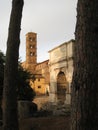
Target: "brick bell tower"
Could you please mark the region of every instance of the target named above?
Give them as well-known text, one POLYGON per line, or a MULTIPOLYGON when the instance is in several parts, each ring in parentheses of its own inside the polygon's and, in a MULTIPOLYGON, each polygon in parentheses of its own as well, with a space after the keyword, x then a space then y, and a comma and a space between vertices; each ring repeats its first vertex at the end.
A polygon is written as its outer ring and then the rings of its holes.
POLYGON ((35 69, 37 62, 37 34, 33 32, 30 32, 26 34, 26 65, 28 70, 34 74, 35 74, 35 69))

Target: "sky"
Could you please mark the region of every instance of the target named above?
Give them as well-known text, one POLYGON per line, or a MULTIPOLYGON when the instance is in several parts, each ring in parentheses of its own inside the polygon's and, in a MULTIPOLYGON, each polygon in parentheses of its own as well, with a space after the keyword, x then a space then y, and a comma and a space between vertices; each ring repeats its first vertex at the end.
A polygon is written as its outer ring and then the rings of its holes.
MULTIPOLYGON (((72 39, 74 39, 74 35, 76 22, 76 18, 77 12, 76 13, 77 4, 77 0, 24 0, 24 5, 22 15, 21 29, 20 38, 21 41, 20 44, 19 56, 22 61, 25 61, 26 49, 26 44, 25 35, 29 32, 33 32, 37 33, 37 62, 41 62, 45 60, 49 59, 49 55, 48 51, 59 45, 72 39)), ((0 50, 5 53, 6 53, 6 45, 8 34, 8 29, 10 17, 11 10, 12 4, 12 0, 1 0, 0 9, 0 50)))

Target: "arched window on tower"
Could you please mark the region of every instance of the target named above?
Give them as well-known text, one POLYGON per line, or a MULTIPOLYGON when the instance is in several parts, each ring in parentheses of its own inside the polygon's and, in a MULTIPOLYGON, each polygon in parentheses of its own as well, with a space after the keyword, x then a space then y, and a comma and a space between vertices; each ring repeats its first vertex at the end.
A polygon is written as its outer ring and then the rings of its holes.
POLYGON ((35 52, 30 52, 30 56, 34 56, 35 54, 35 52))
POLYGON ((30 56, 33 56, 33 54, 34 53, 30 52, 30 56))
POLYGON ((31 44, 30 46, 31 50, 33 47, 31 44))
POLYGON ((29 37, 29 40, 32 41, 33 41, 32 37, 29 37))

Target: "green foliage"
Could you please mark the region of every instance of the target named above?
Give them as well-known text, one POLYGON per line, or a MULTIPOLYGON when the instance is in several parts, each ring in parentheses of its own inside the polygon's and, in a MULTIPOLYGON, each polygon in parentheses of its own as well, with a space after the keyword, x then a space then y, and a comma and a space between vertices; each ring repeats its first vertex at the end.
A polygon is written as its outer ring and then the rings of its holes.
POLYGON ((4 68, 5 58, 4 54, 0 51, 0 85, 3 85, 3 81, 4 73, 4 68))
POLYGON ((17 87, 18 85, 17 89, 17 93, 18 97, 17 95, 18 100, 31 100, 32 101, 35 96, 36 95, 34 91, 30 86, 29 82, 30 80, 34 80, 34 78, 35 80, 34 75, 30 74, 30 72, 27 72, 29 71, 23 69, 21 66, 22 65, 19 65, 18 72, 18 80, 17 78, 18 82, 18 83, 17 87))
MULTIPOLYGON (((32 101, 34 99, 35 95, 36 95, 34 91, 30 86, 29 82, 30 80, 34 81, 35 79, 34 75, 30 74, 30 72, 27 72, 29 71, 23 69, 20 63, 19 64, 18 69, 17 84, 17 99, 20 100, 28 100, 32 101)), ((0 51, 0 101, 2 98, 3 86, 4 74, 4 70, 5 58, 4 54, 0 51)))
POLYGON ((2 95, 3 87, 4 73, 4 68, 5 58, 4 54, 0 51, 0 101, 2 99, 2 95))

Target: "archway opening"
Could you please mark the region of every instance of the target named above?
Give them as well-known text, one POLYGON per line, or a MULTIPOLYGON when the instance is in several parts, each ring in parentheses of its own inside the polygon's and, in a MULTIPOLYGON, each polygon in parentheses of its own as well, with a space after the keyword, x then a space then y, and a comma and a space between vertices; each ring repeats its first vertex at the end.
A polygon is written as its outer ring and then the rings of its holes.
POLYGON ((67 83, 66 78, 64 72, 60 71, 57 76, 57 94, 59 95, 63 95, 61 96, 66 95, 67 87, 67 83))

